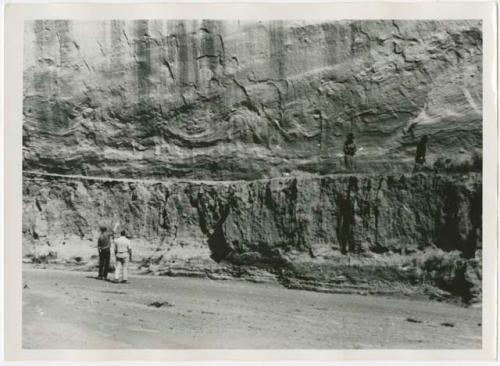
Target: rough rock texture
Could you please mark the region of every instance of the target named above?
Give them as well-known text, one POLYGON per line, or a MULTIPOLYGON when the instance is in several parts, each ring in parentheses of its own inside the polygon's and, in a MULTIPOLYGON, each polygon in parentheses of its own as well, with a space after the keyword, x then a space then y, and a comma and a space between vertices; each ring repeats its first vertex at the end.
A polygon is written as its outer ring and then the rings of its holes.
MULTIPOLYGON (((470 301, 473 284, 476 296, 481 275, 476 256, 481 254, 481 175, 419 174, 393 176, 371 175, 342 175, 317 178, 288 178, 247 182, 157 182, 100 180, 25 174, 23 228, 25 240, 25 257, 72 261, 87 263, 94 256, 99 223, 119 221, 134 239, 138 259, 146 271, 169 274, 177 268, 184 274, 222 273, 233 275, 251 269, 264 271, 290 287, 331 289, 336 287, 378 281, 381 288, 429 283, 470 301)), ((256 277, 267 276, 260 271, 256 277)))
POLYGON ((47 20, 25 22, 23 127, 24 179, 23 249, 25 261, 71 263, 95 267, 97 228, 104 221, 111 226, 117 219, 132 236, 139 270, 147 273, 209 276, 213 278, 239 277, 262 281, 278 281, 289 287, 346 292, 418 291, 442 298, 457 296, 466 302, 480 297, 481 285, 482 34, 480 21, 345 21, 314 23, 303 21, 242 22, 236 21, 77 21, 47 20), (427 158, 439 173, 407 174, 413 165, 416 141, 424 134, 429 135, 427 158), (355 174, 342 175, 342 147, 346 133, 354 132, 359 150, 355 158, 355 174))
POLYGON ((345 133, 354 132, 361 148, 357 160, 357 171, 407 171, 411 165, 416 140, 423 132, 430 135, 429 160, 458 153, 470 154, 481 147, 482 103, 482 34, 480 21, 343 21, 319 23, 300 21, 243 22, 235 21, 105 21, 91 22, 46 20, 25 22, 24 79, 24 168, 31 171, 92 176, 154 178, 178 177, 221 180, 266 178, 302 172, 330 174, 340 170, 340 154, 345 133))

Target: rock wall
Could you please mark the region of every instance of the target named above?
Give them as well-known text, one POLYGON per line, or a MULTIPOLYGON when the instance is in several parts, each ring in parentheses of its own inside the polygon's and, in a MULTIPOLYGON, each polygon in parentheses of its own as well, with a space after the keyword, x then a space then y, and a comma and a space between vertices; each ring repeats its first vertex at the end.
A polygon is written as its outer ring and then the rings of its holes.
POLYGON ((424 133, 430 135, 429 153, 430 160, 481 149, 482 101, 482 34, 480 21, 341 21, 318 23, 299 21, 248 22, 201 20, 171 21, 81 21, 45 20, 26 22, 24 38, 24 168, 28 171, 94 176, 161 179, 175 177, 222 180, 270 178, 285 174, 314 173, 331 174, 341 170, 340 160, 343 140, 348 132, 355 133, 360 148, 357 160, 357 171, 409 171, 416 141, 424 133))
MULTIPOLYGON (((146 268, 169 272, 180 265, 185 274, 204 272, 220 265, 235 265, 240 272, 247 267, 260 268, 277 275, 282 282, 295 277, 289 268, 306 263, 317 272, 318 265, 336 270, 334 277, 343 276, 354 268, 346 265, 346 258, 358 259, 357 282, 366 276, 361 269, 389 268, 391 263, 401 267, 400 261, 422 260, 429 253, 449 253, 462 264, 472 259, 476 265, 481 252, 481 175, 444 175, 419 173, 407 175, 343 175, 318 178, 290 178, 245 182, 160 182, 124 181, 48 176, 25 174, 23 225, 25 258, 72 262, 76 257, 78 262, 89 263, 95 258, 99 224, 106 223, 110 226, 117 221, 132 236, 135 248, 135 259, 146 268)), ((326 274, 323 270, 306 276, 310 285, 326 274)), ((445 276, 435 275, 438 267, 435 263, 427 269, 442 282, 445 276)), ((382 271, 370 280, 383 280, 391 270, 382 271)), ((453 263, 445 269, 455 271, 457 264, 453 263)), ((425 263, 414 264, 421 272, 425 263)))
POLYGON ((290 21, 250 22, 202 20, 99 21, 27 20, 24 35, 23 163, 23 251, 25 261, 73 263, 95 266, 97 227, 104 222, 111 225, 118 220, 133 238, 138 269, 147 273, 225 276, 273 279, 291 287, 349 291, 353 288, 432 288, 431 293, 438 296, 457 295, 467 302, 480 295, 481 278, 482 23, 474 20, 432 21, 346 21, 324 22, 290 21), (411 173, 416 142, 424 133, 429 136, 427 159, 439 173, 411 173), (342 175, 342 147, 346 134, 354 132, 359 149, 355 159, 355 174, 342 175))

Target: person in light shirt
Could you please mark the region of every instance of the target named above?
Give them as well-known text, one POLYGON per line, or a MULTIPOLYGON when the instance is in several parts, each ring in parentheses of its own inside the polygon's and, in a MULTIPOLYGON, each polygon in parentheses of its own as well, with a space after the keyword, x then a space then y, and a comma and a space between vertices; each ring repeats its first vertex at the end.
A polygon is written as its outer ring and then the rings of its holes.
POLYGON ((115 266, 115 282, 127 283, 128 269, 128 264, 132 259, 132 253, 131 244, 130 240, 126 236, 126 232, 122 229, 120 237, 114 240, 115 266), (123 278, 120 282, 120 275, 123 278))

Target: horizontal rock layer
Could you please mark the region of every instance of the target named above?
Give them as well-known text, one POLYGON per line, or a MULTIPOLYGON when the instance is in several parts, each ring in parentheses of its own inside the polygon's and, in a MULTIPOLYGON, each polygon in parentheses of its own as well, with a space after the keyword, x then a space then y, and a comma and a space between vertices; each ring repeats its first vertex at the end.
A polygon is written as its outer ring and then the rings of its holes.
POLYGON ((460 151, 467 155, 482 147, 482 34, 480 21, 341 21, 318 23, 295 21, 249 22, 204 20, 168 21, 79 21, 45 20, 25 22, 23 128, 24 168, 31 171, 113 177, 157 178, 176 177, 223 180, 266 178, 301 172, 330 174, 341 170, 342 145, 346 134, 353 131, 360 149, 356 161, 358 171, 408 171, 418 137, 425 133, 430 136, 428 151, 429 160, 452 156, 460 151))
MULTIPOLYGON (((152 268, 168 274, 172 266, 188 268, 184 274, 210 270, 220 265, 237 265, 239 273, 249 266, 269 271, 292 287, 296 286, 297 268, 307 263, 307 275, 302 274, 301 288, 325 282, 326 270, 317 270, 326 266, 338 278, 354 271, 363 281, 382 280, 394 272, 387 266, 393 258, 415 258, 413 265, 420 271, 425 267, 433 276, 434 281, 445 281, 446 276, 436 274, 441 267, 448 271, 466 270, 457 264, 480 258, 482 234, 481 214, 482 196, 481 176, 477 174, 459 175, 417 174, 402 175, 342 175, 317 178, 288 178, 247 182, 173 182, 91 179, 25 174, 23 186, 24 208, 23 217, 24 255, 35 259, 43 256, 64 260, 75 258, 85 263, 95 256, 99 225, 104 223, 111 226, 116 222, 133 237, 135 259, 152 268), (423 260, 436 251, 449 254, 455 259, 446 265, 435 259, 423 260), (352 257, 359 265, 355 271, 345 260, 352 257), (383 270, 374 258, 382 258, 383 270), (362 268, 371 270, 363 275, 362 268)), ((453 276, 446 284, 446 289, 456 286, 459 291, 469 288, 453 276)))

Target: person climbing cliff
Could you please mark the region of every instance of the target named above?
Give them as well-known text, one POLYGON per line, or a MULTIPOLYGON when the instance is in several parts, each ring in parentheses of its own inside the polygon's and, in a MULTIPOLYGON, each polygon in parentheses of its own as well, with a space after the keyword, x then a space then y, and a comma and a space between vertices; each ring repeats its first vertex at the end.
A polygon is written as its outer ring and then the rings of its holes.
POLYGON ((123 229, 120 237, 114 240, 114 250, 116 263, 115 274, 115 282, 127 283, 128 271, 128 265, 129 261, 132 261, 132 250, 130 240, 126 237, 126 233, 123 229), (119 280, 121 275, 122 279, 120 282, 119 280))
POLYGON ((426 147, 428 140, 428 139, 427 135, 423 135, 417 145, 416 153, 415 158, 415 166, 414 171, 418 171, 422 169, 424 166, 426 162, 426 147))
POLYGON ((354 140, 354 135, 351 133, 349 133, 344 144, 344 158, 345 166, 347 171, 352 172, 353 168, 353 158, 355 154, 357 149, 354 140))

